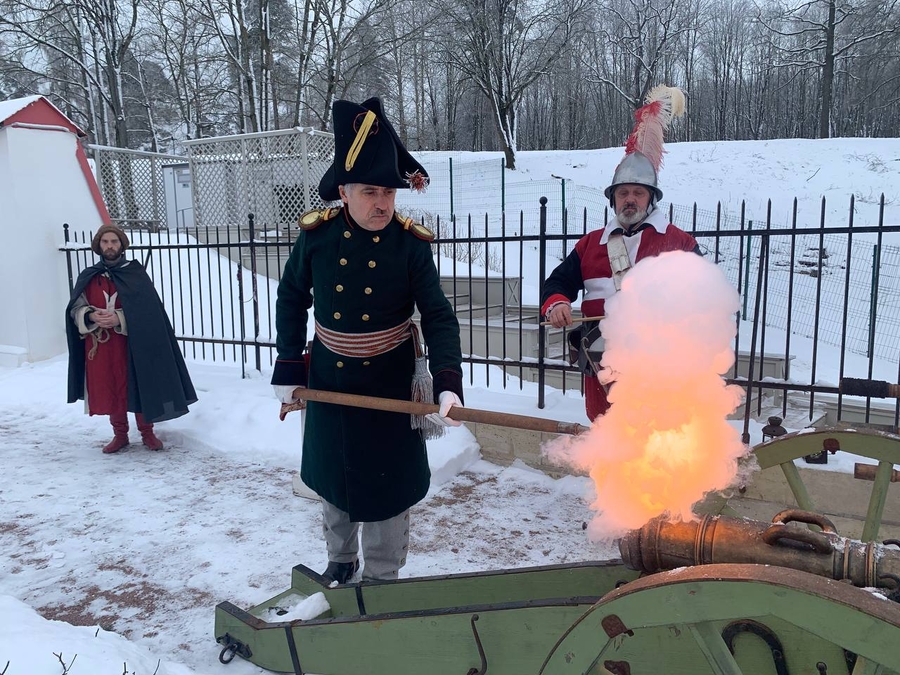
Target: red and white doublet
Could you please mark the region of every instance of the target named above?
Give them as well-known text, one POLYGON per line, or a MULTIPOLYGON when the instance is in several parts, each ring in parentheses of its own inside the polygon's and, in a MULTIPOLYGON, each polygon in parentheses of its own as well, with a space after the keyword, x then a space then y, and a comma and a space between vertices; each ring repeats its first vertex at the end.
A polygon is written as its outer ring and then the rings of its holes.
MULTIPOLYGON (((584 291, 581 309, 583 316, 604 316, 605 301, 616 293, 616 289, 607 245, 611 234, 619 231, 624 233, 623 241, 632 265, 645 258, 656 256, 664 252, 681 250, 700 253, 698 244, 692 236, 668 222, 665 214, 658 209, 654 209, 640 225, 633 229, 630 235, 615 221, 600 229, 588 233, 577 242, 573 251, 551 274, 543 287, 541 315, 546 316, 555 304, 562 302, 569 303, 577 299, 579 292, 584 291)), ((588 377, 585 381, 585 402, 587 415, 592 421, 596 416, 604 413, 609 407, 606 394, 595 377, 588 377)))

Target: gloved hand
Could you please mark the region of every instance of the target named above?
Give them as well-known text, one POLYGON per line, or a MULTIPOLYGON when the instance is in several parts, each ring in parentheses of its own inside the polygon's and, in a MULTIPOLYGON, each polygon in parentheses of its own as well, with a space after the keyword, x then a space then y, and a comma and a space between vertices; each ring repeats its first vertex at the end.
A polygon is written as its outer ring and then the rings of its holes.
POLYGON ((282 403, 288 404, 293 403, 299 400, 293 396, 294 390, 298 388, 296 385, 272 385, 276 396, 282 403))
POLYGON ((439 412, 426 415, 426 419, 439 426, 448 426, 457 427, 461 426, 461 422, 448 417, 447 416, 452 406, 457 406, 462 407, 462 402, 456 394, 451 391, 442 391, 439 395, 439 412))

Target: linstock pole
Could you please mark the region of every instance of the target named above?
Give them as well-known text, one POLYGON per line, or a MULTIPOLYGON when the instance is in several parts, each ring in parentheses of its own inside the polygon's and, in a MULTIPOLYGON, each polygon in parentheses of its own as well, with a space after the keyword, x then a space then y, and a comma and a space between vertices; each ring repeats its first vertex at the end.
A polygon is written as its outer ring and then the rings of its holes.
MULTIPOLYGON (((586 431, 589 427, 575 423, 565 422, 529 416, 455 406, 450 409, 448 417, 456 421, 477 423, 551 433, 575 435, 586 431)), ((423 416, 432 413, 439 412, 439 405, 401 400, 301 388, 295 389, 295 396, 306 402, 311 401, 423 416)), ((303 404, 282 404, 281 413, 282 420, 289 411, 302 409, 303 404)))

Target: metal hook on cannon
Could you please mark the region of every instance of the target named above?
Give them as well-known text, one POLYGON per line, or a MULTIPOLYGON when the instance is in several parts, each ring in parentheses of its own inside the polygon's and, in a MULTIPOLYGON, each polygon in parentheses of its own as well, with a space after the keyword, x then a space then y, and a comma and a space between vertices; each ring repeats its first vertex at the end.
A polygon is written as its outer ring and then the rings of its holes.
POLYGON ((219 655, 219 661, 223 664, 228 664, 233 660, 235 655, 238 655, 245 659, 250 659, 252 655, 250 648, 245 644, 226 633, 225 635, 216 638, 216 642, 225 645, 219 655))
POLYGON ((472 668, 468 670, 466 675, 483 675, 486 673, 487 669, 486 657, 484 651, 475 623, 479 618, 479 614, 473 614, 471 618, 471 625, 474 636, 481 661, 481 665, 480 669, 472 668))
POLYGON ((219 661, 223 664, 228 664, 233 660, 236 653, 237 649, 236 645, 230 644, 225 646, 222 650, 219 655, 219 661), (225 654, 229 654, 227 658, 225 654))

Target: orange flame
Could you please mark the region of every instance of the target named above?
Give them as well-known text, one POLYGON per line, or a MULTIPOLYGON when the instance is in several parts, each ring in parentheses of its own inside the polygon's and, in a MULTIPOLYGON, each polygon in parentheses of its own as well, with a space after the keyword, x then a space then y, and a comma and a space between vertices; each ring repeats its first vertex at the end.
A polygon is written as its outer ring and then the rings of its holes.
POLYGON ((598 540, 619 536, 628 530, 638 528, 652 518, 667 512, 671 518, 691 519, 693 506, 707 491, 726 488, 737 475, 737 459, 748 452, 736 429, 727 423, 727 416, 741 404, 742 389, 726 385, 722 378, 734 361, 735 312, 739 309, 739 296, 720 269, 714 264, 693 253, 673 252, 642 260, 627 273, 620 292, 606 302, 601 328, 606 344, 600 377, 612 383, 609 390, 610 411, 595 420, 589 431, 574 439, 554 443, 545 450, 552 458, 589 471, 597 492, 591 507, 598 512, 587 530, 591 539, 598 540))

